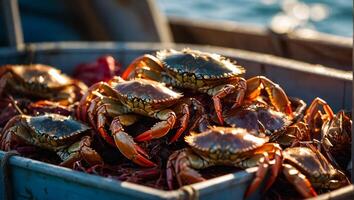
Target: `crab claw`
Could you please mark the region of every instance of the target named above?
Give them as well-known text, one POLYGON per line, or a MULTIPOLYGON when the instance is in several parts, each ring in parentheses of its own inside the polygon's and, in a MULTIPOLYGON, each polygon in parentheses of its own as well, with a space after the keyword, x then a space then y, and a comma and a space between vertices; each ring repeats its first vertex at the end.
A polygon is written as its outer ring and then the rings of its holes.
POLYGON ((92 166, 103 163, 103 161, 101 157, 95 150, 90 147, 91 145, 92 139, 88 136, 84 136, 81 140, 73 144, 67 148, 62 150, 56 153, 64 160, 60 163, 60 166, 69 167, 69 168, 73 168, 74 163, 79 160, 83 159, 89 164, 92 166))
MULTIPOLYGON (((253 180, 246 191, 244 195, 245 198, 249 197, 252 193, 256 191, 264 179, 268 171, 270 170, 271 174, 268 180, 267 181, 263 192, 266 192, 272 185, 275 181, 281 168, 282 164, 283 157, 282 155, 282 151, 279 145, 277 144, 272 143, 268 143, 258 150, 260 152, 256 152, 256 154, 261 153, 262 157, 259 159, 258 164, 258 169, 254 179, 253 180), (272 160, 268 159, 270 158, 274 158, 272 160)), ((258 160, 256 156, 254 161, 258 160)))
POLYGON ((110 128, 112 133, 113 138, 116 145, 120 152, 127 158, 131 160, 135 163, 141 166, 146 167, 153 167, 157 165, 145 157, 147 156, 147 154, 144 150, 135 143, 132 137, 125 132, 123 130, 118 117, 117 117, 113 119, 113 120, 110 128))
POLYGON ((245 97, 249 99, 255 99, 261 94, 261 90, 264 89, 267 93, 271 102, 276 109, 285 113, 288 115, 293 117, 293 112, 291 107, 291 103, 286 94, 284 90, 277 84, 273 82, 267 78, 263 76, 257 76, 251 78, 247 80, 247 86, 246 95, 245 97))
POLYGON ((135 137, 135 141, 136 141, 140 142, 149 140, 162 137, 166 135, 174 125, 176 120, 176 114, 171 110, 167 109, 161 111, 156 114, 156 118, 163 120, 163 121, 157 123, 149 130, 135 137))

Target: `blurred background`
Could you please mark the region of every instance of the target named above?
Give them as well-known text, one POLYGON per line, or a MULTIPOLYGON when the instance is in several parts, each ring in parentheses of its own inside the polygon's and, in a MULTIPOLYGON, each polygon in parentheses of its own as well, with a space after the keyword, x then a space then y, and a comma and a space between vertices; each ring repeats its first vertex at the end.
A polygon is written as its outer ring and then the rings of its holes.
MULTIPOLYGON (((180 17, 192 19, 211 20, 226 20, 257 27, 269 27, 279 33, 283 33, 296 30, 309 31, 319 31, 325 33, 348 37, 352 37, 353 33, 352 12, 352 0, 241 0, 180 0, 176 1, 168 0, 156 0, 155 4, 162 13, 169 17, 180 17)), ((91 26, 96 26, 96 31, 102 36, 93 36, 90 31, 86 30, 82 22, 84 15, 79 14, 88 6, 81 0, 68 1, 52 0, 40 1, 42 0, 18 0, 24 34, 25 42, 83 40, 112 40, 106 33, 100 33, 99 27, 93 20, 91 26)), ((0 45, 4 45, 4 31, 0 31, 2 40, 0 45)), ((117 0, 123 4, 130 4, 129 0, 117 0)), ((3 23, 0 27, 4 27, 3 23)), ((98 4, 97 1, 93 4, 98 4)))
POLYGON ((166 15, 173 16, 181 16, 199 19, 208 19, 227 20, 251 24, 264 27, 270 26, 279 30, 277 31, 288 31, 294 29, 316 30, 321 32, 343 36, 352 37, 353 33, 352 12, 352 5, 353 1, 349 0, 217 0, 180 0, 176 1, 166 0, 158 0, 159 7, 163 10, 166 15))

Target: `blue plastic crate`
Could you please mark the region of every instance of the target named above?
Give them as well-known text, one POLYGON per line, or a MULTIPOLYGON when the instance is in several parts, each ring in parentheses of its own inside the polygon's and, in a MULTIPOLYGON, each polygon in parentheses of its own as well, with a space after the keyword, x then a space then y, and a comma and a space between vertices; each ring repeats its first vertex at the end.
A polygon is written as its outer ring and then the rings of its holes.
MULTIPOLYGON (((93 61, 100 55, 110 54, 117 58, 125 67, 137 56, 160 49, 169 48, 179 49, 186 47, 221 54, 236 60, 247 69, 246 77, 257 75, 265 75, 283 87, 288 95, 302 98, 309 104, 317 95, 323 98, 336 110, 343 109, 352 110, 352 72, 345 72, 317 65, 313 65, 267 55, 232 49, 200 46, 194 45, 165 45, 149 43, 83 43, 55 43, 33 44, 17 48, 0 48, 0 65, 11 63, 40 63, 52 65, 69 74, 73 71, 73 67, 79 63, 93 61)), ((225 200, 232 199, 242 199, 245 190, 253 177, 256 168, 222 176, 204 182, 186 186, 174 191, 164 191, 127 182, 123 182, 87 174, 21 157, 12 157, 10 162, 13 192, 15 199, 123 199, 204 199, 209 200, 221 199, 225 200)), ((260 192, 255 192, 251 199, 259 199, 260 192)), ((0 199, 4 194, 3 185, 1 185, 0 199)), ((0 151, 0 161, 5 153, 0 151)))

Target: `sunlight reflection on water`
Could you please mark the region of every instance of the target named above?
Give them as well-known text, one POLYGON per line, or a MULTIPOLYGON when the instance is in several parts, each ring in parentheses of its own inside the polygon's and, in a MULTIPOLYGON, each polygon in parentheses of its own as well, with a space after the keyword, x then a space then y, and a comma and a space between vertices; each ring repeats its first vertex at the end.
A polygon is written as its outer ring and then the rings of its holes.
POLYGON ((230 20, 245 23, 258 24, 263 26, 267 25, 278 32, 284 32, 304 29, 305 30, 317 30, 322 32, 346 36, 353 36, 352 15, 352 1, 348 0, 263 0, 220 0, 216 1, 212 0, 181 0, 177 1, 165 0, 158 0, 160 7, 169 15, 181 16, 201 19, 230 20))

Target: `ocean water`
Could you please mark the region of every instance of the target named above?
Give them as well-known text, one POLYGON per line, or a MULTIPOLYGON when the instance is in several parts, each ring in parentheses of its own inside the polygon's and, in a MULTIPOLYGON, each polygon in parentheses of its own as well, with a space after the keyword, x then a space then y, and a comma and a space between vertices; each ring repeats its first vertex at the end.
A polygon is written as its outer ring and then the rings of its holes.
POLYGON ((305 29, 314 30, 326 33, 349 37, 353 36, 353 21, 352 12, 353 0, 157 0, 158 4, 166 15, 187 17, 200 19, 229 20, 247 24, 254 24, 260 26, 270 26, 280 32, 285 32, 290 30, 305 29))

